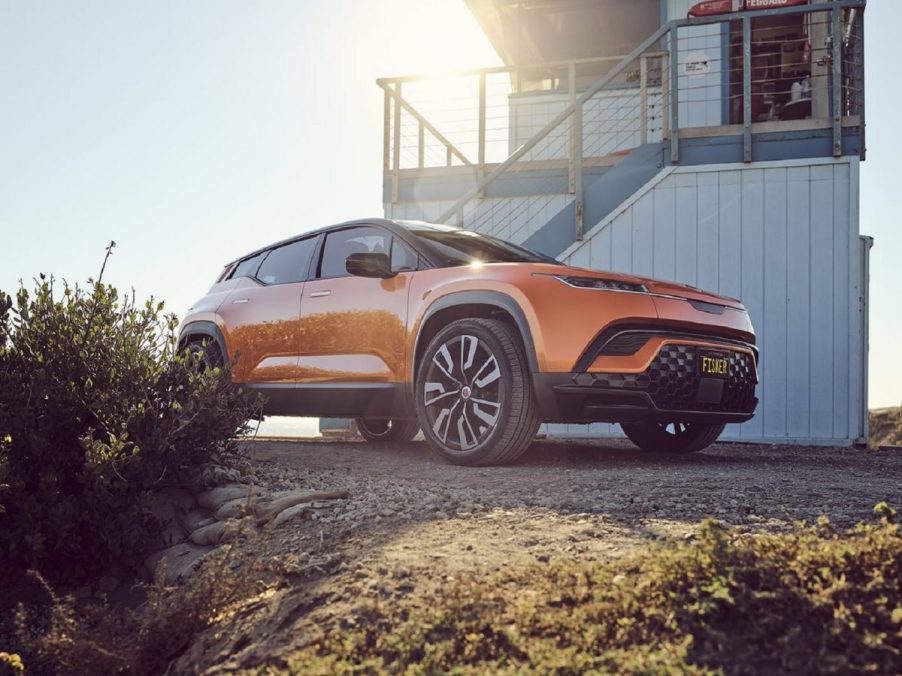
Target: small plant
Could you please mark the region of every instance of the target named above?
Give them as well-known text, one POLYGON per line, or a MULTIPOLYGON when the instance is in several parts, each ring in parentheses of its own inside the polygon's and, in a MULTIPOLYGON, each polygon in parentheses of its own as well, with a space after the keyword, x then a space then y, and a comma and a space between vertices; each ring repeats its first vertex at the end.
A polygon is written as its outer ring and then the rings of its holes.
POLYGON ((361 603, 348 627, 335 631, 288 659, 290 673, 625 673, 699 673, 761 674, 782 673, 900 673, 902 669, 902 539, 889 507, 882 503, 875 510, 881 517, 880 524, 860 525, 845 533, 836 532, 826 519, 785 534, 744 536, 710 521, 703 524, 696 542, 654 546, 628 560, 598 564, 573 561, 512 571, 492 578, 466 577, 439 591, 429 591, 402 604, 361 603))
POLYGON ((41 275, 30 293, 23 285, 14 298, 0 291, 0 555, 5 573, 34 568, 53 578, 95 574, 116 562, 135 565, 152 531, 158 526, 145 507, 148 492, 162 483, 183 483, 190 470, 229 446, 251 414, 256 403, 231 385, 226 369, 201 370, 196 358, 178 354, 175 315, 163 315, 163 303, 137 301, 134 294, 122 296, 101 279, 114 243, 110 244, 98 281, 89 280, 86 290, 41 275))

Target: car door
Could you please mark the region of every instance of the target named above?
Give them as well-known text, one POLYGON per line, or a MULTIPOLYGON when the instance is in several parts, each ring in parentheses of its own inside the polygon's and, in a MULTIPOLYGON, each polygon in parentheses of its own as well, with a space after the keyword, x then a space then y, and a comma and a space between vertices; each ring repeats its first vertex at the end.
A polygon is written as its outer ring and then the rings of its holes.
POLYGON ((309 414, 358 416, 388 409, 406 377, 407 310, 410 279, 417 264, 417 256, 401 240, 394 240, 391 231, 373 226, 355 226, 326 233, 310 280, 306 283, 301 307, 299 372, 303 390, 309 395, 303 399, 316 410, 309 410, 309 414), (345 268, 346 260, 351 254, 365 252, 390 254, 395 275, 387 279, 351 276, 345 268))
POLYGON ((276 247, 241 262, 232 274, 232 278, 241 277, 219 310, 233 363, 232 380, 241 383, 296 383, 300 378, 298 364, 299 326, 301 301, 305 281, 317 240, 317 235, 276 247))

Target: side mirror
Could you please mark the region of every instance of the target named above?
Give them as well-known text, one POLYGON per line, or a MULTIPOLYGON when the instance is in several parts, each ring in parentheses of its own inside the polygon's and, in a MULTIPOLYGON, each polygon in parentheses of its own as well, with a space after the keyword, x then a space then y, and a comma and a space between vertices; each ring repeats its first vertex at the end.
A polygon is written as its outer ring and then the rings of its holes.
POLYGON ((392 272, 389 257, 383 253, 352 253, 346 260, 346 271, 352 275, 364 277, 379 278, 385 279, 394 277, 396 273, 392 272))

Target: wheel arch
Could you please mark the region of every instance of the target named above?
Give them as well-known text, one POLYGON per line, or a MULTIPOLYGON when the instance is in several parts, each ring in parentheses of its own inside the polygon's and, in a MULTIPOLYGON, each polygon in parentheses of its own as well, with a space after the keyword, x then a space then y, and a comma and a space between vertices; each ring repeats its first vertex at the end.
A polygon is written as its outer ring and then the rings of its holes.
POLYGON ((220 328, 214 322, 210 321, 199 320, 190 322, 184 325, 181 329, 179 334, 178 345, 179 350, 189 343, 198 338, 210 338, 215 341, 224 359, 228 360, 228 353, 225 338, 220 328))
POLYGON ((439 329, 450 321, 470 317, 500 317, 505 319, 517 329, 532 373, 539 371, 537 354, 531 328, 524 311, 515 299, 500 291, 484 290, 480 291, 459 291, 450 293, 439 298, 428 307, 420 323, 414 346, 412 364, 412 383, 416 382, 417 372, 421 356, 431 338, 439 329))

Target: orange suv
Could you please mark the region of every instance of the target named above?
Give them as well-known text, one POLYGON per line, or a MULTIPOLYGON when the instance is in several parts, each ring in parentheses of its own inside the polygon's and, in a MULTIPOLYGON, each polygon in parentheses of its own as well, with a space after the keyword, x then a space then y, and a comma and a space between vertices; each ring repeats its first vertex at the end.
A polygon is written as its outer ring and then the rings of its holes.
POLYGON ((750 420, 756 407, 757 359, 754 330, 742 302, 676 283, 569 266, 501 240, 467 230, 421 222, 374 219, 335 225, 268 246, 227 265, 209 292, 190 309, 179 334, 183 348, 200 352, 208 365, 231 361, 233 382, 266 395, 266 414, 351 417, 366 440, 408 441, 421 429, 430 445, 445 458, 458 464, 479 465, 511 462, 528 448, 542 422, 575 423, 616 422, 641 449, 665 452, 696 452, 714 442, 727 424, 750 420))

